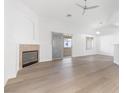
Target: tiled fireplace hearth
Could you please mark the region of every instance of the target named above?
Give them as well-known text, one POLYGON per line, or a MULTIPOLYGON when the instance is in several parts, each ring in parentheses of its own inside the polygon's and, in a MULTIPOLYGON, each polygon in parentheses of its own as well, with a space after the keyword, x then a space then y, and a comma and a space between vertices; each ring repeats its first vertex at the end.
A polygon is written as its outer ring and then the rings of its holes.
POLYGON ((39 62, 39 54, 40 46, 37 44, 20 44, 19 47, 19 67, 20 69, 24 67, 28 66, 35 63, 39 62))

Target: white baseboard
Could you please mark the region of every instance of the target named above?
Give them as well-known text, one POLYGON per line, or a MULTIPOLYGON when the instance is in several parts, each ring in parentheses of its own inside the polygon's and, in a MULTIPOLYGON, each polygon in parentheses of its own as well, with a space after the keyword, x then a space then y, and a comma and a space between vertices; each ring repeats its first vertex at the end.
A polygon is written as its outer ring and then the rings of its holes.
POLYGON ((4 79, 4 87, 6 85, 9 79, 12 79, 17 77, 18 71, 15 73, 10 75, 4 79))
POLYGON ((39 61, 41 62, 45 62, 52 61, 51 57, 50 59, 43 59, 39 61))
POLYGON ((118 61, 114 61, 115 64, 119 65, 119 62, 118 61))
POLYGON ((97 54, 110 56, 114 56, 114 54, 106 52, 100 51, 98 51, 97 54))

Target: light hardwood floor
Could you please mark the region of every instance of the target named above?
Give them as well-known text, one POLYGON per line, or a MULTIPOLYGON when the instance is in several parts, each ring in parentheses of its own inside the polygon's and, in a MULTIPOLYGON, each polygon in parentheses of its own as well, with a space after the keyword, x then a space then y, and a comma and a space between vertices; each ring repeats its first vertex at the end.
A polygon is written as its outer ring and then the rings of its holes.
POLYGON ((99 55, 93 55, 95 56, 90 56, 74 58, 68 58, 61 61, 47 62, 34 64, 34 65, 27 67, 18 72, 17 78, 10 80, 9 81, 5 87, 5 93, 119 93, 118 90, 118 83, 119 75, 118 77, 119 70, 118 72, 119 67, 113 63, 113 61, 112 57, 99 55))

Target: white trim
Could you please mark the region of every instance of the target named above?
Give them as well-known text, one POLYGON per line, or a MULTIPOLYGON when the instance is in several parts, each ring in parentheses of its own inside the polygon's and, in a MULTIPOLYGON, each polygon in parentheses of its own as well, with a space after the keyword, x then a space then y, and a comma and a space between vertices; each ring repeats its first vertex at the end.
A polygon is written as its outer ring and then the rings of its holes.
POLYGON ((115 64, 119 65, 119 62, 118 61, 114 61, 115 64))
POLYGON ((8 76, 4 81, 4 87, 6 85, 9 80, 17 77, 17 74, 19 70, 17 72, 8 76))
POLYGON ((52 59, 40 59, 39 63, 40 62, 45 62, 52 61, 52 59))
POLYGON ((101 51, 98 51, 97 54, 110 56, 115 56, 111 53, 101 51))

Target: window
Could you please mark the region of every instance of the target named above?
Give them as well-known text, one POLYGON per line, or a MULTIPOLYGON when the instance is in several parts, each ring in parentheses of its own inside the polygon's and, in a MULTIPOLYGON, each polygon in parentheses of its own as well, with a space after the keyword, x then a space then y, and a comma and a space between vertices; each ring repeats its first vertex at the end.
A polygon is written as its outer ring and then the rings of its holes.
POLYGON ((72 46, 72 39, 68 38, 64 38, 64 48, 71 48, 72 46))
POLYGON ((88 50, 93 49, 94 45, 93 46, 94 38, 92 37, 86 37, 86 49, 88 50))

